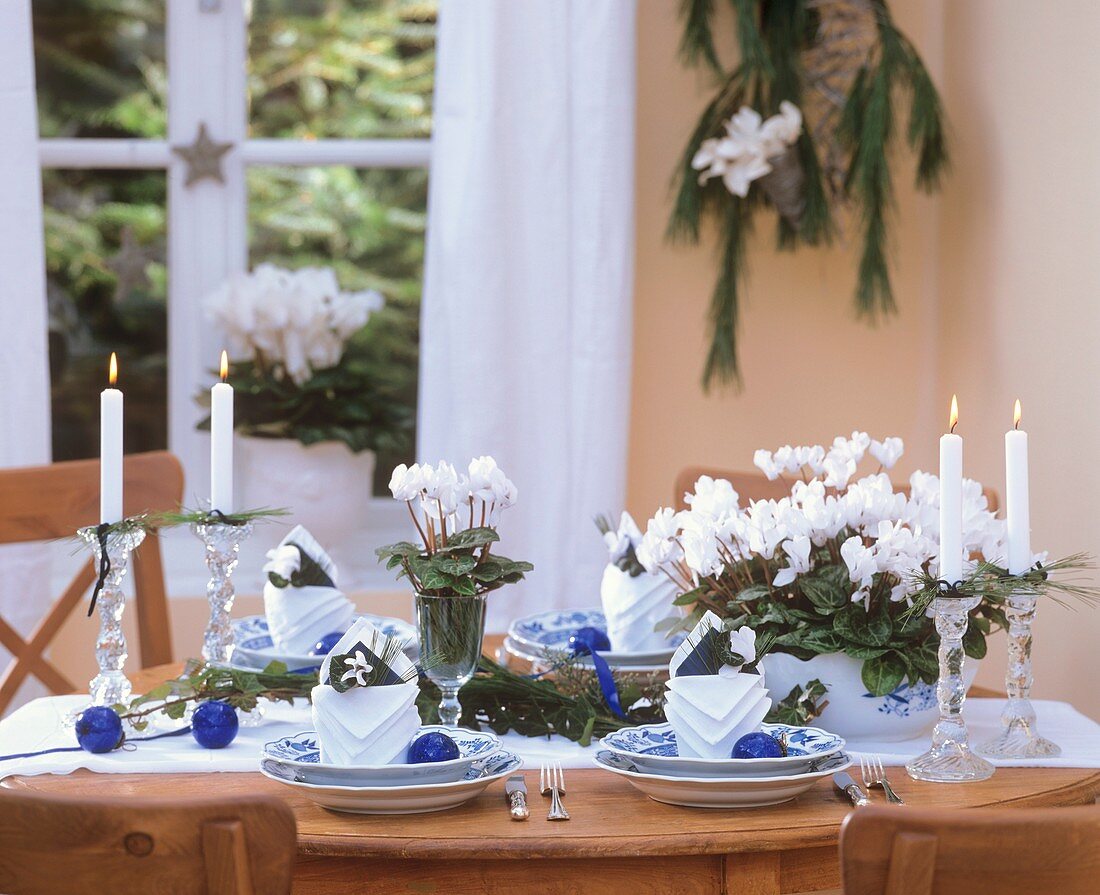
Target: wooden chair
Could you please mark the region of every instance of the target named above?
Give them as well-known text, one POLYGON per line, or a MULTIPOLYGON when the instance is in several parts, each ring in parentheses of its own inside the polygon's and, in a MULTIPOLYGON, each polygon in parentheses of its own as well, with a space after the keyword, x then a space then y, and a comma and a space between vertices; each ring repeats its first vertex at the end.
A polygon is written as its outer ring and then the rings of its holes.
MULTIPOLYGON (((99 461, 92 460, 57 463, 47 466, 0 470, 0 544, 36 542, 72 537, 79 527, 96 524, 98 515, 99 461)), ((26 641, 0 617, 0 642, 14 657, 0 678, 0 717, 27 675, 33 674, 54 693, 74 692, 78 687, 45 658, 44 651, 95 581, 94 565, 90 557, 58 600, 49 609, 26 641)), ((151 534, 134 554, 133 570, 142 668, 172 662, 169 620, 159 539, 151 534)), ((125 514, 177 510, 183 493, 183 470, 178 460, 168 452, 129 455, 124 462, 125 514)))
POLYGON ((1021 809, 930 810, 883 807, 859 808, 848 815, 839 837, 843 895, 1038 895, 1045 892, 1060 895, 1094 895, 1100 887, 1100 807, 1021 809))
MULTIPOLYGON (((790 495, 790 481, 777 480, 768 480, 764 474, 759 472, 735 472, 703 467, 694 466, 683 469, 675 478, 674 506, 678 509, 685 509, 687 505, 684 500, 685 493, 691 493, 699 477, 703 475, 729 480, 740 496, 741 503, 745 504, 750 500, 776 500, 790 495)), ((982 490, 989 504, 989 509, 995 513, 1000 505, 995 490, 987 488, 982 490)), ((909 493, 908 485, 895 485, 896 490, 909 493)))
POLYGON ((57 895, 61 893, 115 893, 146 892, 161 895, 284 895, 289 892, 296 851, 296 824, 292 811, 282 800, 271 796, 238 796, 230 800, 217 798, 145 800, 126 798, 87 799, 0 789, 0 891, 12 895, 57 895))

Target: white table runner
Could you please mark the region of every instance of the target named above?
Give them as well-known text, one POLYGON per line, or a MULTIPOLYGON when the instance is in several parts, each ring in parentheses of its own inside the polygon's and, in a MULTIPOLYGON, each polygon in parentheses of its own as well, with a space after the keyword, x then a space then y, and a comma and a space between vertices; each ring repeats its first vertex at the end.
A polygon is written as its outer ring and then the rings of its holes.
MULTIPOLYGON (((265 742, 311 729, 309 705, 267 704, 262 723, 254 727, 242 727, 234 743, 222 750, 204 750, 188 735, 131 743, 124 750, 97 755, 81 751, 61 752, 8 760, 2 756, 76 746, 74 731, 64 723, 69 713, 87 703, 86 695, 40 698, 22 707, 0 723, 0 778, 11 775, 66 774, 83 767, 100 773, 180 773, 210 771, 256 771, 260 749, 265 742)), ((993 762, 999 766, 1022 766, 1100 768, 1100 726, 1065 702, 1034 701, 1042 734, 1062 746, 1063 756, 1052 759, 993 762)), ((567 768, 590 767, 599 744, 583 747, 561 738, 546 739, 525 737, 512 733, 502 736, 504 746, 522 756, 528 768, 537 768, 542 760, 555 760, 567 768)), ((1004 699, 970 699, 965 710, 973 744, 983 742, 998 732, 1004 699)), ((881 756, 885 765, 899 766, 928 747, 928 738, 895 743, 859 741, 848 742, 849 752, 872 752, 881 756)))

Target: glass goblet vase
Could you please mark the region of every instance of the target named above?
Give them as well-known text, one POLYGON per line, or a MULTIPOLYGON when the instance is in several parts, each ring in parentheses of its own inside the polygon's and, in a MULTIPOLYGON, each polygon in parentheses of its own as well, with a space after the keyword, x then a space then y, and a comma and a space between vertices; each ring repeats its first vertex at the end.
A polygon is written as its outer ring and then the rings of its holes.
POLYGON ((1032 626, 1036 610, 1037 597, 1033 594, 1016 592, 1005 600, 1005 613, 1008 623, 1008 663, 1005 682, 1008 699, 1001 718, 1002 730, 998 736, 978 747, 978 752, 996 758, 1022 758, 1053 757, 1061 754, 1060 746, 1039 735, 1036 725, 1036 714, 1029 697, 1033 679, 1031 658, 1032 642, 1032 626))
POLYGON ((940 716, 933 732, 931 749, 906 764, 907 773, 914 779, 930 782, 967 782, 988 779, 994 772, 994 766, 970 750, 968 729, 961 713, 967 689, 962 676, 965 657, 963 641, 969 622, 969 612, 980 603, 980 597, 960 594, 937 597, 933 602, 936 629, 940 637, 937 694, 940 716))
POLYGON ((443 596, 417 594, 415 602, 421 661, 426 676, 440 688, 442 698, 439 704, 440 723, 452 727, 458 726, 461 710, 458 695, 461 687, 470 680, 476 671, 481 654, 485 623, 486 595, 468 596, 451 595, 443 596))

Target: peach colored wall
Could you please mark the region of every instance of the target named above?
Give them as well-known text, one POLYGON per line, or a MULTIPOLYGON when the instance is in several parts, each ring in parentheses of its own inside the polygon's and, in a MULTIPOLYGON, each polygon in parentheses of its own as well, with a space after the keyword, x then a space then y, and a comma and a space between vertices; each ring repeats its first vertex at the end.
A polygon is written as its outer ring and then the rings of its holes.
MULTIPOLYGON (((661 238, 669 207, 668 181, 685 138, 709 96, 709 84, 677 61, 678 24, 676 0, 649 0, 639 5, 635 361, 628 491, 630 509, 641 518, 671 501, 673 476, 687 464, 749 469, 754 448, 818 441, 855 428, 904 437, 909 451, 899 472, 932 467, 951 391, 959 392, 968 474, 1003 492, 1003 440, 1015 395, 1022 397, 1032 443, 1033 543, 1057 556, 1099 548, 1100 426, 1097 421, 1100 255, 1096 250, 1095 208, 1100 207, 1100 127, 1095 105, 1084 98, 1100 67, 1091 39, 1100 29, 1100 6, 1085 0, 1037 6, 1021 0, 893 0, 894 15, 917 45, 941 88, 952 127, 953 168, 941 197, 929 199, 912 190, 909 158, 897 158, 894 283, 900 314, 875 330, 853 320, 851 296, 855 262, 851 246, 781 255, 769 244, 770 223, 762 227, 748 255, 751 267, 741 337, 745 389, 704 395, 698 383, 705 342, 704 320, 716 268, 713 244, 689 249, 670 247, 661 238)), ((1100 614, 1049 605, 1039 615, 1035 694, 1066 699, 1100 716, 1100 693, 1093 685, 1100 614)), ((997 638, 978 680, 996 687, 1003 679, 1003 639, 997 638)))

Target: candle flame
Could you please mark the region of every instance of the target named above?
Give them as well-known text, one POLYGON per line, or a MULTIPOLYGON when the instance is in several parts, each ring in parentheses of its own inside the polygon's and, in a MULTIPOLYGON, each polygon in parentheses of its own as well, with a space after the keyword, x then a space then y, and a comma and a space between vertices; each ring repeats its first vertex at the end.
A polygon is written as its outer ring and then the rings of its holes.
POLYGON ((222 349, 220 360, 220 375, 221 381, 225 382, 227 380, 228 372, 228 360, 226 351, 222 349))
POLYGON ((951 402, 949 421, 949 431, 953 433, 958 421, 959 414, 958 409, 957 395, 953 394, 951 402))
POLYGON ((118 365, 116 353, 112 352, 110 357, 109 366, 109 384, 112 386, 116 385, 118 376, 118 365))
POLYGON ((1018 397, 1015 401, 1013 419, 1013 423, 1014 429, 1019 429, 1022 415, 1021 403, 1018 397))

